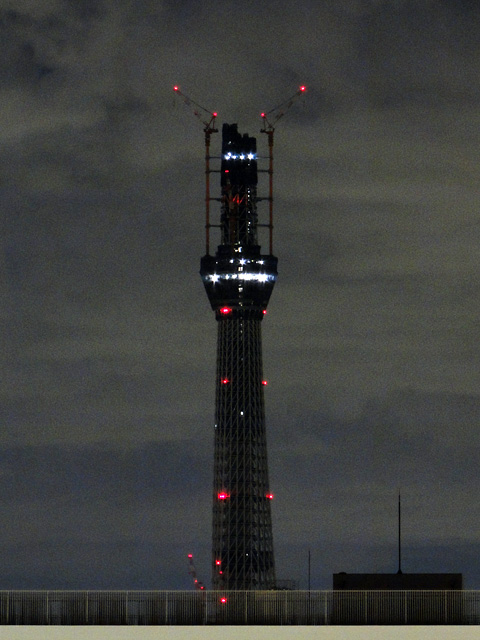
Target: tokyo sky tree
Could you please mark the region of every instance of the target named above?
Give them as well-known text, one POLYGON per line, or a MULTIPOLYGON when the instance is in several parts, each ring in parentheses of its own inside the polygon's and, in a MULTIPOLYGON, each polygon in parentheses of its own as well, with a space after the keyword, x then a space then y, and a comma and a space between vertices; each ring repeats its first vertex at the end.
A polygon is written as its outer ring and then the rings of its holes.
POLYGON ((277 276, 277 259, 272 252, 273 208, 273 147, 274 125, 291 105, 306 89, 302 86, 290 99, 266 113, 262 113, 263 125, 262 132, 267 134, 269 151, 268 168, 263 170, 268 179, 269 195, 263 198, 257 197, 258 173, 256 139, 246 134, 240 134, 236 124, 223 124, 220 175, 220 197, 210 197, 210 174, 219 172, 210 168, 210 150, 210 135, 217 132, 215 125, 216 113, 209 111, 182 93, 177 86, 174 90, 203 122, 205 135, 206 189, 206 254, 201 260, 200 273, 218 325, 214 458, 212 561, 212 578, 213 590, 250 590, 271 589, 276 587, 271 514, 272 493, 269 486, 264 404, 264 389, 266 382, 263 378, 262 363, 261 325, 277 276), (267 223, 258 223, 257 206, 261 199, 268 202, 269 218, 267 223), (262 254, 258 236, 259 227, 266 227, 269 237, 269 252, 262 254), (210 254, 210 230, 214 226, 220 230, 220 242, 214 255, 210 254), (220 202, 220 219, 218 224, 210 223, 210 204, 212 200, 220 202))
POLYGON ((268 474, 264 403, 264 382, 262 370, 261 324, 277 275, 277 258, 270 254, 262 254, 257 235, 257 159, 255 138, 238 134, 237 125, 224 124, 222 134, 220 243, 214 256, 206 255, 201 260, 201 275, 218 324, 214 461, 212 579, 214 589, 272 589, 275 585, 275 578, 271 512, 271 497, 268 474))

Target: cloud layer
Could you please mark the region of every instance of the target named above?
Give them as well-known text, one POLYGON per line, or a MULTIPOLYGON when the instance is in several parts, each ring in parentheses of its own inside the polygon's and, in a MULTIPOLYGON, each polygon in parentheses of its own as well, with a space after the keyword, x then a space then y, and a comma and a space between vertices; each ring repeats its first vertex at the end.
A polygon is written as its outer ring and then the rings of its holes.
POLYGON ((201 104, 253 135, 260 129, 259 112, 284 101, 304 82, 310 90, 277 125, 275 148, 275 250, 281 274, 264 323, 264 368, 269 381, 266 398, 278 576, 305 582, 307 549, 314 551, 313 587, 328 588, 333 571, 396 571, 396 493, 401 486, 405 513, 405 571, 463 571, 467 586, 478 587, 478 426, 480 417, 477 258, 479 241, 477 159, 479 144, 478 88, 480 13, 475 2, 384 0, 278 3, 270 7, 251 2, 20 1, 2 2, 0 10, 0 200, 2 215, 0 290, 0 320, 6 348, 2 349, 0 462, 5 588, 190 588, 185 554, 194 551, 201 578, 208 583, 216 328, 197 272, 203 248, 203 126, 172 92, 174 82, 201 104))

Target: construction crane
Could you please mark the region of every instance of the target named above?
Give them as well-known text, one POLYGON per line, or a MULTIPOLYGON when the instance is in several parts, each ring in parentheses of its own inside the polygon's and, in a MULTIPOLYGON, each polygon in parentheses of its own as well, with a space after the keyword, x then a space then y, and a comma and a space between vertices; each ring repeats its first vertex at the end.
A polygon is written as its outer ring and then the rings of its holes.
MULTIPOLYGON (((206 208, 206 255, 209 255, 209 244, 210 228, 215 225, 210 225, 210 184, 209 177, 211 172, 210 167, 210 144, 211 134, 219 132, 214 123, 218 113, 210 111, 183 93, 176 84, 172 89, 194 113, 204 126, 205 140, 205 162, 206 192, 205 196, 206 208)), ((270 110, 261 114, 263 121, 262 133, 266 133, 268 137, 269 155, 269 167, 266 171, 269 175, 269 223, 261 226, 269 227, 269 239, 270 255, 273 255, 273 147, 275 126, 279 119, 283 117, 298 97, 305 93, 306 88, 303 84, 289 99, 270 110)))
POLYGON ((197 579, 197 577, 195 565, 193 559, 193 554, 189 553, 191 554, 188 554, 188 574, 191 576, 196 590, 204 590, 205 588, 202 582, 197 579))
POLYGON ((262 112, 261 115, 263 122, 263 127, 260 132, 267 134, 269 150, 269 167, 268 171, 269 177, 269 194, 268 198, 269 204, 269 236, 270 254, 273 254, 273 147, 275 126, 279 119, 282 118, 299 96, 305 93, 306 88, 303 84, 289 99, 277 106, 267 112, 262 112))
POLYGON ((209 182, 210 170, 210 140, 212 132, 217 134, 218 130, 215 126, 215 121, 217 116, 217 112, 211 112, 207 109, 196 102, 180 91, 178 85, 174 85, 173 89, 176 94, 181 97, 184 103, 191 108, 195 116, 201 121, 204 126, 205 140, 205 165, 206 187, 205 201, 206 203, 206 254, 209 255, 209 241, 210 219, 210 186, 209 182))
POLYGON ((277 106, 266 112, 262 112, 261 116, 264 122, 263 129, 260 131, 267 133, 274 130, 274 126, 279 119, 283 117, 298 97, 304 94, 306 90, 306 88, 303 84, 289 99, 277 106))

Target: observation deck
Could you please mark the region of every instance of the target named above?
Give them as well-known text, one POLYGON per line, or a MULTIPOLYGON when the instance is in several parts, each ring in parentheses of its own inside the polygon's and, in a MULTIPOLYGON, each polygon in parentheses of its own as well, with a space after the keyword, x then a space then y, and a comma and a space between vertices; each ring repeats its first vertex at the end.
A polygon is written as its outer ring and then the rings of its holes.
POLYGON ((201 260, 201 275, 212 309, 218 313, 221 308, 228 307, 236 311, 256 310, 260 318, 268 304, 277 276, 277 257, 260 254, 260 246, 256 252, 251 250, 245 256, 241 251, 232 255, 227 247, 220 246, 215 256, 204 256, 201 260))

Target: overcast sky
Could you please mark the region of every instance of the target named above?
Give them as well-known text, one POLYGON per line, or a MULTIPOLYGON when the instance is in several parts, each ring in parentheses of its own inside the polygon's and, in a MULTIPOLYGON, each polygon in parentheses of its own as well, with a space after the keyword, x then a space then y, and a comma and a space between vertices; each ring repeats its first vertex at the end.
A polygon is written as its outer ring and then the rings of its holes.
MULTIPOLYGON (((306 0, 257 3, 250 0, 0 0, 0 310, 2 343, 0 369, 0 588, 52 588, 190 589, 186 553, 194 553, 200 579, 210 586, 210 565, 216 324, 197 270, 204 251, 204 156, 202 124, 172 90, 173 84, 218 115, 218 122, 235 122, 267 151, 259 113, 285 101, 304 83, 309 90, 278 123, 275 135, 275 245, 280 274, 262 328, 269 456, 277 578, 295 579, 306 589, 309 549, 311 553, 312 588, 331 588, 332 572, 395 572, 397 568, 397 495, 402 489, 403 572, 463 572, 467 588, 480 588, 479 424, 480 420, 479 313, 480 6, 473 0, 306 0)), ((213 137, 212 154, 220 152, 220 134, 213 137)))

